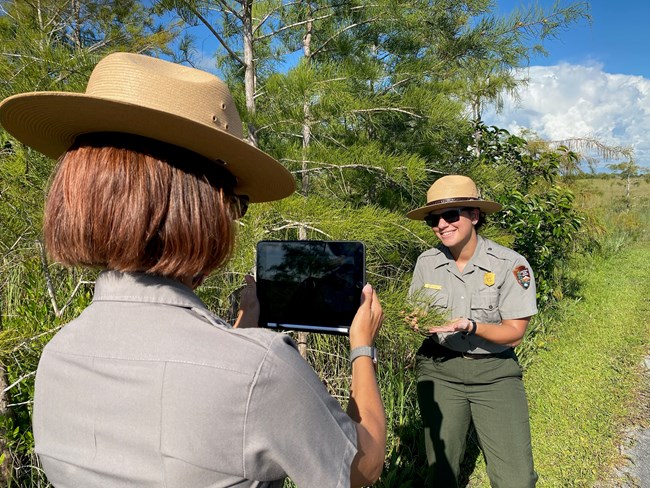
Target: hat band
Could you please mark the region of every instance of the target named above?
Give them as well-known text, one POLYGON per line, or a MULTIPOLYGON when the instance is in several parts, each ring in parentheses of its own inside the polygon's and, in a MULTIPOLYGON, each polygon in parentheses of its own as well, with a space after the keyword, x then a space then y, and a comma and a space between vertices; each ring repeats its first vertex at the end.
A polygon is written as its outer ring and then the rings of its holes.
POLYGON ((456 202, 475 201, 483 201, 479 198, 473 197, 455 197, 457 198, 452 198, 436 200, 427 203, 426 206, 431 206, 436 205, 456 202))

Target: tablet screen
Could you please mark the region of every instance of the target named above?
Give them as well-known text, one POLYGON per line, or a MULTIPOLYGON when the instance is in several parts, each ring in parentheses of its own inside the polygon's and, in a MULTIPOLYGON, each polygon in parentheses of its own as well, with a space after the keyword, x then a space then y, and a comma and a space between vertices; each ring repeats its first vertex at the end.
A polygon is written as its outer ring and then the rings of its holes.
POLYGON ((260 327, 340 334, 347 334, 353 318, 360 304, 361 291, 365 282, 365 249, 363 243, 356 241, 262 241, 258 243, 256 274, 258 299, 260 303, 260 327))

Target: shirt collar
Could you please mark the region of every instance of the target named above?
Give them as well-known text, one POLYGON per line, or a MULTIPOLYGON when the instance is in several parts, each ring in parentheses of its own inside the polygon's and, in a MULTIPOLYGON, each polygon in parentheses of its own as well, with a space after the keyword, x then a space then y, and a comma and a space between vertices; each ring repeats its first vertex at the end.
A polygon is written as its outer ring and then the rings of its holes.
POLYGON ((192 290, 178 281, 168 278, 137 272, 122 272, 109 270, 101 272, 96 281, 93 301, 112 301, 156 303, 179 306, 186 308, 207 308, 192 290))
POLYGON ((492 267, 486 251, 487 243, 485 239, 479 235, 477 236, 478 240, 477 245, 473 256, 471 260, 471 264, 482 269, 486 271, 491 271, 492 267))
MULTIPOLYGON (((476 266, 485 270, 490 271, 492 266, 484 249, 487 247, 487 241, 481 236, 477 234, 477 244, 473 255, 468 263, 470 265, 476 266)), ((454 258, 449 249, 445 246, 441 244, 437 249, 445 255, 446 261, 439 262, 436 267, 447 266, 454 262, 454 258)))

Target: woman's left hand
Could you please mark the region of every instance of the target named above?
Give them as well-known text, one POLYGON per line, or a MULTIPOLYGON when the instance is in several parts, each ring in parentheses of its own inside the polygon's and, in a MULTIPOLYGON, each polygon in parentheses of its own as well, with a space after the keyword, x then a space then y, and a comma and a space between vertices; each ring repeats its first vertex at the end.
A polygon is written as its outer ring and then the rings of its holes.
POLYGON ((235 328, 247 328, 258 327, 260 312, 260 307, 256 291, 256 282, 252 275, 246 275, 245 278, 246 284, 241 293, 240 302, 240 308, 235 322, 233 326, 235 328))

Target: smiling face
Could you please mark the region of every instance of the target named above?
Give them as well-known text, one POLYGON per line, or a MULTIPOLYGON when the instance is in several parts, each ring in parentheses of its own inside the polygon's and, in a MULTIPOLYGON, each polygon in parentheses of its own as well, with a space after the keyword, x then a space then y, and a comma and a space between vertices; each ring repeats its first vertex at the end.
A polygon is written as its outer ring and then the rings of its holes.
POLYGON ((478 223, 480 211, 475 208, 450 208, 431 213, 426 220, 442 243, 451 250, 454 255, 459 255, 465 246, 476 239, 476 233, 473 226, 478 223))

